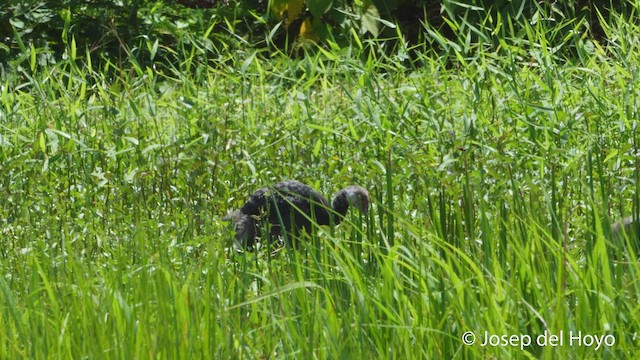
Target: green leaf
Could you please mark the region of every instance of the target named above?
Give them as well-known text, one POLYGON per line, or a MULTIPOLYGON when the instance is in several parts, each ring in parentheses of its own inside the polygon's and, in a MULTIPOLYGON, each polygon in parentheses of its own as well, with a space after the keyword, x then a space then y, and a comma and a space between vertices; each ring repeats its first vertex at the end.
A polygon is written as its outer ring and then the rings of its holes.
POLYGON ((365 2, 363 7, 362 20, 362 24, 365 30, 368 31, 376 38, 379 34, 379 21, 380 17, 379 12, 373 3, 365 2))
POLYGON ((313 154, 316 158, 319 154, 321 149, 322 142, 319 138, 318 140, 317 138, 316 143, 313 149, 313 154))
POLYGON ((615 149, 609 153, 604 160, 603 163, 607 163, 613 158, 617 156, 618 156, 619 152, 617 149, 615 149))
POLYGON ((25 24, 20 21, 16 22, 10 21, 12 25, 12 29, 14 37, 18 45, 21 52, 24 53, 26 52, 26 47, 20 36, 20 35, 17 30, 18 28, 22 28, 25 24))
POLYGON ((248 58, 244 60, 241 66, 241 73, 245 74, 247 70, 256 57, 257 51, 254 51, 248 58))
POLYGON ((333 4, 333 0, 307 0, 307 6, 309 10, 314 17, 315 18, 319 18, 330 10, 333 4))
POLYGON ((37 60, 35 47, 31 43, 30 50, 30 68, 32 72, 34 71, 37 64, 36 60, 37 60))
POLYGON ((71 55, 71 60, 74 61, 76 60, 77 50, 75 36, 73 36, 72 35, 70 48, 71 52, 70 57, 71 55))
POLYGON ((22 29, 25 27, 25 23, 21 20, 18 18, 10 18, 9 20, 10 24, 15 28, 13 29, 22 29))
POLYGON ((76 148, 75 143, 72 139, 69 139, 62 148, 63 151, 67 153, 71 153, 75 151, 76 148))
POLYGON ((34 152, 39 153, 44 152, 46 148, 46 141, 43 132, 39 132, 36 139, 33 144, 33 148, 34 152))

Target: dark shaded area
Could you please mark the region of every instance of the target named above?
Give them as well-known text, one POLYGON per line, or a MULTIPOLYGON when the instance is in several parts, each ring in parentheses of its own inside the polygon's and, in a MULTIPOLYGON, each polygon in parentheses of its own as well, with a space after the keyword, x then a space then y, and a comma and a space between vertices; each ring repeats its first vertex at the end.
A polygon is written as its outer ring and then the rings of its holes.
POLYGON ((226 46, 232 36, 224 27, 224 18, 236 25, 235 31, 251 37, 254 30, 264 34, 264 26, 257 26, 252 21, 244 23, 242 19, 250 20, 249 11, 264 11, 266 1, 233 0, 217 1, 204 0, 196 1, 184 0, 178 1, 120 0, 62 0, 58 2, 21 0, 10 0, 0 4, 0 36, 3 40, 0 50, 0 62, 21 62, 29 57, 28 50, 32 46, 39 52, 38 64, 53 63, 66 57, 73 39, 80 61, 85 55, 85 49, 98 56, 93 59, 94 65, 106 60, 118 64, 128 61, 136 61, 141 65, 155 60, 172 63, 180 59, 164 49, 180 49, 181 41, 188 42, 195 37, 206 32, 212 22, 215 26, 209 38, 213 50, 226 46), (157 40, 164 46, 153 54, 147 43, 157 40))
POLYGON ((76 48, 98 51, 111 58, 122 58, 127 56, 123 51, 122 45, 132 45, 130 40, 144 33, 145 25, 140 21, 139 12, 140 7, 149 3, 141 0, 131 0, 120 3, 116 1, 68 0, 54 3, 46 1, 20 1, 12 0, 0 7, 0 36, 7 40, 8 46, 2 54, 2 60, 19 58, 22 54, 21 42, 27 46, 32 43, 37 49, 48 49, 52 52, 53 58, 59 58, 64 52, 72 38, 76 41, 76 48))
MULTIPOLYGON (((459 24, 468 24, 478 28, 491 25, 490 18, 495 22, 499 15, 504 22, 508 19, 513 22, 516 33, 521 28, 524 22, 531 22, 534 16, 543 19, 555 19, 552 25, 559 25, 563 21, 579 20, 584 19, 588 25, 590 37, 597 40, 603 39, 605 34, 598 17, 598 13, 602 14, 604 19, 608 19, 612 12, 623 14, 630 14, 634 6, 624 1, 594 0, 564 1, 542 1, 538 2, 522 0, 502 0, 496 1, 476 0, 445 3, 437 0, 411 1, 399 1, 377 0, 375 3, 384 18, 394 20, 409 43, 414 45, 423 42, 425 34, 423 24, 424 22, 450 40, 455 40, 455 32, 444 19, 449 19, 459 24)), ((561 39, 571 28, 558 31, 557 38, 561 39)), ((508 34, 500 33, 495 36, 505 36, 508 34)))

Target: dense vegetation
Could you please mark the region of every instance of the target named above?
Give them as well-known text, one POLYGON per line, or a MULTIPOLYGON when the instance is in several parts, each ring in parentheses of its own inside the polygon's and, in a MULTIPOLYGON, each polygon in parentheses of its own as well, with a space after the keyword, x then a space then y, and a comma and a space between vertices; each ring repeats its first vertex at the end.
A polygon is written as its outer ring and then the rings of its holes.
POLYGON ((633 358, 638 350, 640 275, 636 243, 610 241, 609 222, 640 211, 638 108, 640 104, 640 27, 637 23, 638 1, 625 2, 622 10, 584 12, 595 16, 568 17, 541 6, 531 10, 534 18, 502 16, 469 3, 464 11, 441 15, 446 28, 420 24, 420 35, 409 42, 392 17, 378 38, 347 26, 340 41, 315 39, 291 52, 267 37, 282 28, 232 0, 211 9, 171 9, 146 2, 112 2, 140 5, 139 19, 154 13, 157 27, 141 20, 127 39, 116 21, 102 40, 94 43, 83 25, 98 20, 91 9, 81 7, 52 12, 44 2, 27 14, 14 12, 26 2, 10 1, 0 13, 11 18, 11 40, 4 46, 0 104, 0 358, 533 358, 633 358), (222 219, 229 209, 238 208, 254 189, 288 177, 304 181, 328 195, 353 182, 367 187, 372 195, 371 210, 364 218, 355 213, 335 229, 319 227, 298 251, 236 253, 232 249, 233 231, 222 219), (498 335, 530 335, 533 344, 481 346, 485 332, 498 335), (41 32, 25 19, 53 14, 43 25, 60 18, 59 32, 41 32), (563 344, 535 343, 537 335, 563 336, 563 344), (245 14, 265 27, 245 25, 245 14), (479 342, 465 346, 469 330, 479 342), (585 335, 608 341, 599 347, 585 335), (581 331, 583 344, 569 339, 581 331))

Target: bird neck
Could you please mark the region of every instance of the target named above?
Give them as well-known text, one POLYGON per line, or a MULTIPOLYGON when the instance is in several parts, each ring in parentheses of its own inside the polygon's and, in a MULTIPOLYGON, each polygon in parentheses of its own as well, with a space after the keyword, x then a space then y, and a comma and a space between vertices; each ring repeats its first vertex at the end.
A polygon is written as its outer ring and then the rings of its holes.
POLYGON ((336 225, 340 223, 344 218, 346 214, 349 207, 349 203, 348 203, 346 190, 342 189, 335 196, 332 202, 332 208, 334 212, 334 221, 336 225))

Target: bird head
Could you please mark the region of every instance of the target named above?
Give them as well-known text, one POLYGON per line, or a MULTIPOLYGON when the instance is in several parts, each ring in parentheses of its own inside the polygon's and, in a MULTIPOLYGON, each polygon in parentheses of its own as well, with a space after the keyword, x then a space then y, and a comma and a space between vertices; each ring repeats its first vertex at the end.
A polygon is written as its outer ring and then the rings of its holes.
POLYGON ((369 203, 369 198, 368 191, 362 187, 353 185, 355 186, 349 186, 346 190, 347 200, 350 206, 354 207, 364 214, 368 213, 369 203))

